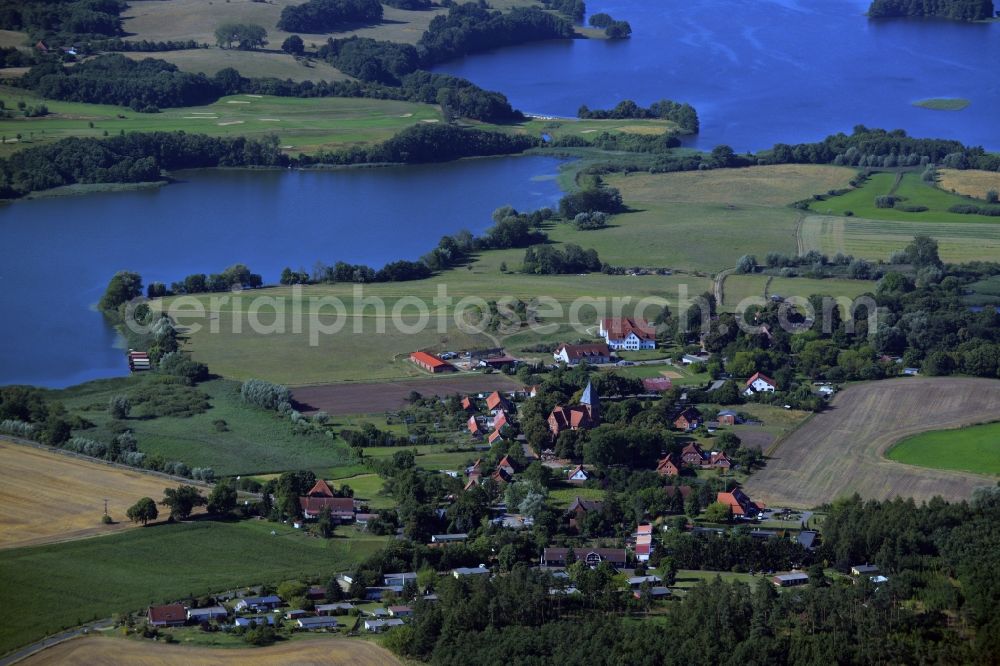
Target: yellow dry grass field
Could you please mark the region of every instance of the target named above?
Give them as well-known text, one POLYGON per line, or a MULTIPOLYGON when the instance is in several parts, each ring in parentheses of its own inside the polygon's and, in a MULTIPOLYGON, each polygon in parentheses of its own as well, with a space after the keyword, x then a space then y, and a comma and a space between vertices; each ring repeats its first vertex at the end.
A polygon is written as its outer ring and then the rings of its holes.
POLYGON ((938 495, 949 501, 968 499, 975 487, 995 485, 995 477, 912 466, 888 460, 884 455, 891 446, 903 438, 926 431, 954 428, 981 422, 1000 412, 1000 381, 968 378, 902 378, 853 385, 836 395, 828 409, 807 421, 770 452, 766 467, 750 476, 744 487, 749 495, 770 505, 809 508, 855 493, 867 499, 885 499, 898 496, 911 497, 920 503, 938 495))
POLYGON ((0 441, 0 549, 13 548, 113 533, 133 526, 126 518, 126 509, 145 495, 159 500, 171 482, 154 476, 125 470, 5 441, 0 441), (108 512, 117 523, 108 526, 101 523, 105 497, 108 501, 108 512))
POLYGON ((13 47, 25 47, 29 44, 27 34, 23 32, 7 30, 0 30, 0 47, 6 48, 13 47))
POLYGON ((988 191, 993 190, 1000 192, 1000 172, 994 172, 978 170, 968 170, 940 169, 938 172, 940 177, 938 183, 942 189, 964 195, 984 200, 988 191))
POLYGON ((88 637, 68 641, 37 653, 20 662, 25 666, 117 666, 122 663, 137 666, 283 666, 394 666, 402 664, 390 652, 371 642, 343 638, 303 639, 262 648, 215 648, 160 644, 144 641, 102 637, 88 637))
POLYGON ((709 203, 772 206, 784 206, 817 193, 825 193, 831 189, 846 187, 855 172, 850 168, 816 165, 768 165, 736 169, 721 169, 702 172, 697 171, 662 174, 630 174, 626 180, 630 196, 637 201, 666 201, 688 203, 709 203))

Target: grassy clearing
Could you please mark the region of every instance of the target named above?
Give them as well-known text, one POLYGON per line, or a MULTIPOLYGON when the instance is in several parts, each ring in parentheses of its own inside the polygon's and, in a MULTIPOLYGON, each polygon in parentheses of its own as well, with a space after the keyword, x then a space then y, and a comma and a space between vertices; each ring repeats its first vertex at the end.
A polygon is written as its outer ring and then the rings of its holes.
MULTIPOLYGON (((263 648, 247 648, 242 639, 230 640, 227 649, 187 645, 170 645, 141 640, 126 640, 107 637, 89 637, 73 640, 47 649, 30 657, 22 662, 25 666, 50 666, 70 664, 85 664, 98 666, 129 663, 139 666, 279 666, 292 663, 302 666, 324 665, 333 666, 395 666, 401 664, 394 655, 371 641, 338 637, 317 637, 295 634, 290 641, 263 648)), ((217 639, 220 634, 205 634, 199 630, 188 630, 183 634, 201 639, 207 636, 217 639)), ((181 636, 180 641, 187 644, 187 639, 181 636)))
POLYGON ((820 279, 775 277, 769 284, 766 296, 779 295, 786 298, 793 297, 806 298, 815 294, 820 294, 851 299, 868 292, 874 292, 876 285, 875 281, 843 279, 838 278, 820 279))
POLYGON ((994 305, 1000 305, 1000 276, 994 276, 974 283, 968 286, 970 293, 963 297, 963 302, 969 305, 979 305, 983 306, 994 305))
POLYGON ((603 500, 605 494, 603 490, 596 488, 590 488, 579 486, 572 486, 568 484, 563 484, 562 487, 558 487, 550 491, 549 496, 549 502, 554 506, 558 508, 567 508, 577 497, 587 500, 603 500))
POLYGON ((1000 474, 1000 423, 992 423, 951 430, 945 430, 925 433, 908 438, 893 446, 887 453, 887 457, 898 462, 930 468, 967 471, 985 474, 1000 474))
POLYGON ((746 493, 770 506, 809 508, 857 492, 864 498, 884 499, 900 496, 925 501, 938 494, 949 502, 968 499, 974 487, 993 484, 993 476, 931 469, 902 464, 884 457, 890 447, 903 438, 928 431, 966 426, 981 421, 984 415, 995 414, 1000 410, 1000 381, 964 378, 903 378, 850 385, 833 398, 829 409, 812 417, 783 440, 771 454, 766 467, 750 476, 745 485, 746 493))
POLYGON ((150 57, 167 61, 177 66, 180 70, 195 73, 204 73, 210 77, 225 68, 235 68, 241 75, 251 78, 266 78, 291 79, 295 81, 343 81, 353 79, 326 62, 315 58, 296 58, 289 54, 277 50, 265 51, 250 51, 226 50, 213 47, 149 53, 137 52, 124 53, 125 56, 135 60, 140 60, 150 57))
POLYGON ((672 383, 678 386, 705 385, 711 380, 708 372, 696 373, 691 370, 690 366, 678 365, 657 364, 655 365, 640 365, 614 369, 613 372, 622 376, 642 379, 664 377, 671 379, 672 383))
POLYGON ((387 540, 346 530, 330 541, 310 538, 287 526, 261 521, 233 523, 197 522, 149 527, 102 538, 0 552, 0 577, 4 582, 0 607, 0 654, 65 628, 120 612, 137 610, 151 603, 161 603, 249 584, 280 581, 292 578, 313 578, 324 581, 336 572, 345 570, 382 547, 387 540))
POLYGON ((907 222, 867 219, 856 217, 834 217, 811 215, 803 220, 801 228, 802 251, 817 250, 829 256, 839 252, 870 260, 885 259, 894 251, 903 249, 917 234, 927 234, 938 240, 940 256, 946 261, 953 262, 985 261, 994 260, 1000 253, 1000 224, 977 221, 991 219, 980 216, 959 216, 973 219, 961 224, 950 222, 907 222))
MULTIPOLYGON (((169 461, 179 460, 193 467, 212 467, 219 475, 231 475, 326 467, 347 463, 352 455, 346 445, 321 435, 294 435, 289 421, 269 412, 245 406, 239 398, 239 384, 233 381, 213 380, 199 385, 198 389, 208 394, 211 406, 206 412, 189 417, 163 417, 147 420, 129 418, 125 424, 134 431, 140 450, 150 455, 159 454, 169 461), (227 423, 226 430, 219 430, 214 422, 221 419, 227 423)), ((79 433, 85 437, 106 441, 112 436, 107 406, 111 395, 126 394, 154 378, 140 376, 92 382, 52 393, 54 398, 62 401, 68 409, 95 423, 97 428, 79 433)))
MULTIPOLYGON (((407 359, 408 352, 418 349, 442 350, 532 344, 551 336, 577 338, 592 335, 599 314, 591 306, 580 309, 581 329, 559 328, 568 321, 571 303, 578 298, 609 298, 632 297, 624 312, 630 315, 638 300, 651 295, 675 304, 680 286, 686 284, 693 297, 709 288, 707 280, 678 275, 633 277, 596 274, 584 276, 541 276, 499 273, 499 264, 505 260, 511 268, 520 263, 524 250, 487 252, 468 269, 456 269, 423 281, 366 285, 357 299, 354 285, 320 285, 303 288, 298 296, 291 288, 276 288, 255 292, 254 296, 271 296, 285 299, 286 324, 281 334, 255 334, 249 323, 248 301, 212 305, 213 296, 197 296, 213 322, 189 318, 181 324, 200 323, 203 329, 190 334, 187 348, 216 373, 239 379, 255 377, 296 385, 346 381, 366 381, 427 376, 407 359), (468 295, 485 299, 548 297, 555 302, 551 311, 539 313, 552 328, 535 332, 524 329, 510 335, 464 333, 455 322, 453 305, 440 311, 433 301, 442 287, 457 302, 468 295), (311 298, 336 297, 345 304, 344 328, 335 334, 319 335, 312 346, 309 334, 311 316, 325 326, 331 326, 337 317, 332 306, 317 314, 311 298), (430 323, 420 332, 409 333, 392 324, 392 311, 399 306, 400 321, 409 327, 420 321, 416 309, 400 299, 413 296, 427 304, 430 323), (305 319, 301 333, 294 333, 290 317, 298 303, 305 319), (361 298, 382 298, 386 308, 381 313, 373 306, 361 307, 361 298), (234 320, 241 323, 242 333, 235 333, 234 320), (218 333, 212 333, 207 323, 217 324, 218 333)), ((259 316, 262 322, 274 321, 267 309, 259 316)))
POLYGON ((760 299, 765 298, 766 288, 771 277, 763 275, 748 275, 734 274, 726 277, 723 288, 723 296, 722 311, 735 311, 737 306, 746 299, 760 299))
POLYGON ((966 224, 997 224, 997 218, 948 212, 952 205, 970 203, 968 199, 951 193, 923 181, 918 172, 906 172, 897 186, 897 173, 876 173, 861 187, 842 195, 810 203, 810 210, 824 215, 844 215, 848 210, 855 216, 868 219, 904 222, 948 222, 966 224), (901 200, 895 208, 877 208, 874 201, 877 196, 891 194, 901 200), (928 210, 921 212, 907 212, 900 209, 900 206, 926 206, 928 210))
POLYGON ((987 194, 991 189, 1000 192, 1000 172, 975 170, 938 169, 938 186, 945 191, 979 199, 985 200, 987 194))
POLYGON ((0 488, 0 548, 13 548, 115 533, 134 526, 126 517, 126 510, 141 497, 148 496, 158 500, 162 495, 164 488, 179 485, 165 479, 138 472, 125 470, 43 450, 0 440, 0 464, 5 478, 0 488), (108 513, 116 523, 109 525, 100 523, 106 500, 108 513))
POLYGON ((445 470, 464 471, 465 467, 480 457, 480 453, 473 451, 448 452, 443 445, 423 445, 414 447, 369 447, 364 450, 366 456, 374 458, 389 458, 396 452, 402 450, 417 450, 416 465, 421 468, 431 471, 445 470))
MULTIPOLYGON (((297 154, 383 141, 402 129, 425 120, 440 120, 442 116, 437 106, 397 101, 354 98, 323 98, 309 99, 238 95, 223 98, 210 105, 165 110, 155 114, 137 113, 123 107, 44 100, 51 114, 40 118, 0 118, 0 135, 7 140, 0 144, 0 155, 6 155, 19 149, 72 136, 100 138, 106 134, 114 135, 120 132, 181 131, 218 136, 239 136, 260 137, 275 134, 286 152, 297 154)), ((27 91, 0 86, 0 97, 9 108, 21 100, 33 106, 44 101, 27 91)))
POLYGON ((912 106, 933 110, 948 111, 959 111, 964 109, 969 106, 970 100, 963 98, 928 98, 912 102, 912 106))

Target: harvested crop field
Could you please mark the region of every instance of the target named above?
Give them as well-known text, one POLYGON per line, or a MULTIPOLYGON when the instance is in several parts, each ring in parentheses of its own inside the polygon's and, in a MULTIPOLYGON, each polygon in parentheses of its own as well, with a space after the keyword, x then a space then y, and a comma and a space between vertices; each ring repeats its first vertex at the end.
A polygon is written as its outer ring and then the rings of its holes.
POLYGON ((471 374, 463 376, 395 382, 329 384, 303 387, 293 389, 293 400, 299 404, 299 410, 305 413, 324 411, 332 415, 380 413, 400 409, 406 405, 409 394, 414 391, 426 396, 431 395, 443 396, 458 393, 462 394, 497 390, 508 391, 520 387, 518 383, 500 374, 488 375, 471 374))
POLYGON ((141 497, 148 496, 158 500, 162 496, 164 488, 176 484, 157 477, 0 440, 0 467, 3 471, 3 481, 0 485, 0 548, 14 548, 107 534, 129 528, 133 525, 126 518, 125 511, 141 497), (105 499, 108 499, 108 512, 117 523, 108 526, 101 523, 105 499))
POLYGON ((993 485, 995 477, 961 472, 930 469, 901 464, 887 459, 884 455, 892 445, 903 438, 925 431, 959 427, 981 422, 985 416, 1000 412, 1000 381, 968 378, 905 378, 855 385, 847 388, 834 398, 828 410, 813 417, 778 445, 764 469, 752 475, 746 484, 746 490, 751 496, 773 506, 812 507, 856 492, 865 498, 883 499, 898 496, 924 501, 936 495, 952 501, 967 499, 976 486, 993 485))
POLYGON ((953 191, 959 194, 974 197, 978 199, 985 199, 987 194, 991 189, 1000 192, 1000 172, 977 170, 940 169, 938 172, 939 176, 938 186, 942 189, 948 191, 953 191))
POLYGON ((26 666, 111 666, 125 663, 143 666, 225 666, 229 665, 252 666, 278 666, 288 664, 299 666, 329 665, 375 666, 401 664, 390 652, 371 642, 343 638, 311 639, 284 643, 264 648, 249 648, 227 649, 160 644, 144 641, 99 637, 89 637, 68 641, 42 651, 20 662, 26 666))

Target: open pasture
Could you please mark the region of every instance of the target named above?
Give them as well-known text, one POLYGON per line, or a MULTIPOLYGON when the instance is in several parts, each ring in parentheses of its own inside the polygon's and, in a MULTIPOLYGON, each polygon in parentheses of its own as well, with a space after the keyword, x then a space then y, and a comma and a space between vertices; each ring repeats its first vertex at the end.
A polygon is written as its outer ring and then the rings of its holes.
POLYGON ((311 578, 324 583, 336 572, 347 570, 385 545, 387 538, 361 534, 352 528, 339 529, 334 539, 311 538, 287 525, 255 520, 239 522, 199 521, 151 526, 105 537, 34 547, 0 551, 0 602, 0 654, 61 630, 120 612, 140 610, 149 604, 164 603, 247 585, 311 578))
POLYGON ((898 462, 930 468, 959 470, 985 474, 1000 475, 1000 423, 989 423, 961 428, 923 433, 903 440, 891 448, 888 453, 889 458, 898 462))
POLYGON ((299 666, 393 666, 402 664, 392 653, 373 642, 339 637, 303 639, 262 648, 230 648, 226 649, 160 644, 154 644, 149 641, 129 640, 104 637, 86 637, 65 642, 35 654, 22 662, 26 666, 112 666, 125 663, 141 666, 283 666, 290 663, 299 666))
POLYGON ((938 494, 948 501, 967 499, 975 487, 994 484, 994 478, 985 475, 929 469, 900 464, 885 457, 890 447, 900 439, 926 431, 973 424, 1000 410, 1000 381, 968 378, 905 378, 852 385, 835 396, 827 410, 813 417, 783 440, 768 460, 766 467, 750 476, 746 484, 747 494, 772 506, 813 507, 856 492, 865 498, 884 499, 899 496, 925 501, 938 494))
MULTIPOLYGON (((926 234, 938 240, 940 257, 947 262, 964 262, 980 260, 995 260, 1000 253, 1000 224, 969 220, 961 224, 950 222, 911 222, 865 219, 857 217, 841 217, 809 215, 801 223, 801 251, 817 250, 830 256, 839 252, 870 260, 887 259, 893 251, 901 250, 918 234, 926 234)), ((961 216, 978 220, 992 219, 979 216, 961 216)))
POLYGON ((140 498, 147 496, 159 501, 165 488, 180 485, 167 479, 127 470, 41 449, 0 440, 0 467, 3 471, 3 482, 0 486, 0 550, 109 534, 135 526, 126 518, 126 510, 140 498), (106 525, 101 522, 105 500, 114 524, 106 525))
POLYGON ((217 136, 245 136, 258 138, 275 134, 286 152, 296 154, 380 142, 408 126, 427 120, 440 120, 440 109, 432 105, 396 101, 358 98, 290 98, 266 96, 238 95, 224 97, 209 105, 169 109, 153 114, 146 114, 115 106, 44 100, 27 91, 9 87, 0 87, 0 97, 9 108, 21 101, 33 106, 44 102, 51 114, 38 118, 0 118, 0 134, 5 140, 0 146, 0 156, 16 150, 72 136, 99 138, 121 132, 181 131, 217 136))

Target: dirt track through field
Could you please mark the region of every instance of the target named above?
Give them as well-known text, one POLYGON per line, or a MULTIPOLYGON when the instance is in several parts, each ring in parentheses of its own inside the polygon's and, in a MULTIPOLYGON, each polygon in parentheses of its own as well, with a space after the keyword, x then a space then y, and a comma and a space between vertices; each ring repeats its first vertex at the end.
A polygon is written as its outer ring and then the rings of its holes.
POLYGON ((402 664, 391 653, 375 644, 358 639, 334 638, 302 640, 261 648, 212 648, 165 644, 119 638, 87 637, 68 641, 42 651, 20 662, 25 666, 116 666, 120 664, 134 664, 138 666, 335 666, 393 666, 402 664))
POLYGON ((1000 381, 968 378, 903 378, 851 386, 835 396, 829 409, 807 421, 778 446, 764 469, 753 474, 744 486, 749 495, 771 506, 813 507, 856 492, 865 498, 882 499, 898 496, 909 497, 922 501, 937 495, 951 501, 967 499, 975 487, 995 484, 995 477, 911 466, 888 460, 883 454, 895 443, 905 437, 925 431, 959 427, 994 419, 1000 411, 1000 381))
POLYGON ((464 375, 395 382, 355 383, 340 383, 293 388, 293 399, 304 414, 322 410, 332 415, 369 414, 402 409, 407 403, 407 398, 412 390, 424 396, 478 393, 496 390, 507 391, 519 388, 521 384, 501 374, 486 375, 471 374, 464 375))

